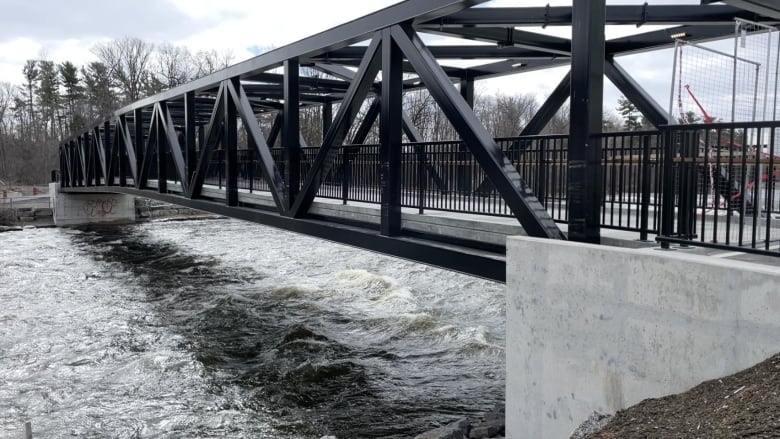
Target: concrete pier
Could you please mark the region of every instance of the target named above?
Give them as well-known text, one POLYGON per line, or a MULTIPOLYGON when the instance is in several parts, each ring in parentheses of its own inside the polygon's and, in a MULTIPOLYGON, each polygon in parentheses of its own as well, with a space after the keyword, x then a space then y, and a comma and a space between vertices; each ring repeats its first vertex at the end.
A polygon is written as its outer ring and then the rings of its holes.
POLYGON ((568 438, 572 431, 593 412, 612 413, 646 399, 685 391, 703 381, 731 374, 755 364, 780 351, 780 268, 656 249, 630 249, 512 236, 507 243, 507 406, 507 438, 568 438))
POLYGON ((54 222, 56 226, 68 226, 109 223, 118 224, 135 222, 136 217, 135 212, 134 197, 129 195, 100 193, 90 194, 73 194, 60 192, 60 183, 50 183, 49 191, 54 211, 54 222))

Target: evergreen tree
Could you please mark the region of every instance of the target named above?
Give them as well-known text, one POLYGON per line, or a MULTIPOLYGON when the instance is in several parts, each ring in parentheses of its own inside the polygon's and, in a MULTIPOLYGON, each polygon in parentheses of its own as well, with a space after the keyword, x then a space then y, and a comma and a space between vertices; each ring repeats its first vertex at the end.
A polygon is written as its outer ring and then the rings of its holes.
POLYGON ((53 61, 45 60, 38 61, 40 72, 40 78, 38 94, 38 101, 42 114, 42 125, 44 133, 48 128, 48 135, 52 137, 63 137, 64 133, 61 126, 61 119, 59 87, 60 81, 58 69, 53 61))
POLYGON ((88 108, 87 115, 90 120, 107 115, 116 107, 116 95, 113 90, 109 67, 100 62, 91 62, 86 67, 82 67, 81 74, 84 79, 85 89, 85 96, 88 103, 87 108, 88 108))
MULTIPOLYGON (((27 60, 23 68, 23 72, 25 79, 26 92, 27 96, 27 115, 26 119, 28 124, 27 129, 28 133, 34 135, 35 116, 34 105, 34 95, 39 77, 39 72, 36 60, 27 60)), ((20 115, 20 121, 22 118, 20 115)))
POLYGON ((633 131, 642 129, 643 124, 641 120, 641 114, 635 105, 628 99, 624 96, 621 95, 618 99, 617 111, 623 118, 623 128, 629 131, 633 131))
POLYGON ((68 131, 72 133, 83 128, 85 121, 83 116, 78 108, 84 96, 84 88, 81 84, 81 80, 78 73, 78 68, 72 63, 67 61, 59 65, 59 70, 61 82, 64 92, 63 97, 67 105, 68 121, 68 131))

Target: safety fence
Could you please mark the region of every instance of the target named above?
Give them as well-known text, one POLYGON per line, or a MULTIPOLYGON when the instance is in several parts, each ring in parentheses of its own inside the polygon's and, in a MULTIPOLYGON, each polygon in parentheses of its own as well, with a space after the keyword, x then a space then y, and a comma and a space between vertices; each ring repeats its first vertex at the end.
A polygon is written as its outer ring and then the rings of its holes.
MULTIPOLYGON (((402 207, 415 208, 419 212, 434 210, 483 215, 512 216, 512 212, 489 180, 487 175, 463 142, 457 141, 403 143, 401 178, 402 207)), ((604 197, 601 204, 601 222, 603 227, 640 232, 642 240, 650 233, 658 233, 660 225, 661 160, 663 152, 660 131, 637 131, 601 134, 603 165, 602 180, 604 197)), ((555 220, 561 222, 567 222, 567 135, 543 135, 495 139, 498 145, 555 220)), ((324 176, 317 196, 350 202, 381 203, 379 145, 346 145, 340 148, 329 173, 324 176)), ((268 186, 262 175, 256 151, 249 149, 240 149, 238 155, 238 187, 251 192, 268 190, 268 186)), ((225 183, 224 153, 218 149, 213 155, 204 182, 222 188, 225 183)), ((317 156, 319 147, 303 147, 301 151, 301 175, 305 176, 317 156)), ((285 164, 282 148, 272 148, 272 155, 283 176, 285 164)), ((176 174, 169 170, 168 176, 176 174)))
POLYGON ((730 249, 780 256, 780 150, 780 121, 767 122, 718 123, 670 126, 666 128, 665 139, 667 147, 665 183, 662 232, 658 240, 666 244, 673 243, 730 249))

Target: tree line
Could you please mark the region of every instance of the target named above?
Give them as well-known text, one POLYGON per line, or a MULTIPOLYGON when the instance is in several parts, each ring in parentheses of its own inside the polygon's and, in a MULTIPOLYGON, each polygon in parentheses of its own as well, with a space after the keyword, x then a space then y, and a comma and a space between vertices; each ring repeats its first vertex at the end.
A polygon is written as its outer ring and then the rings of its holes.
MULTIPOLYGON (((203 51, 193 52, 186 47, 165 43, 156 45, 138 38, 126 37, 96 44, 91 50, 97 59, 80 66, 68 61, 57 63, 44 58, 27 60, 22 69, 23 84, 0 83, 0 182, 37 183, 44 181, 51 170, 58 168, 57 146, 60 140, 85 129, 91 124, 107 117, 115 110, 140 99, 180 85, 228 66, 233 62, 232 52, 203 51)), ((517 136, 539 108, 536 98, 530 94, 508 95, 500 93, 490 95, 476 91, 474 111, 490 133, 497 137, 517 136)), ((426 90, 408 92, 404 98, 404 107, 425 140, 430 141, 458 139, 457 133, 426 90)), ((317 146, 322 138, 321 107, 310 107, 301 110, 301 129, 304 140, 308 145, 317 146)), ((636 129, 636 117, 630 109, 629 116, 623 115, 623 120, 613 112, 605 113, 605 130, 636 129)), ((568 106, 565 105, 547 126, 545 133, 568 133, 568 106)), ((376 126, 365 141, 370 143, 379 140, 376 126)), ((268 127, 271 119, 260 117, 261 126, 268 127)), ((301 75, 319 75, 316 71, 307 68, 301 75)))
POLYGON ((22 69, 23 84, 0 83, 0 182, 39 183, 46 180, 49 171, 58 167, 57 148, 59 140, 87 128, 89 124, 109 116, 111 112, 141 98, 153 95, 229 66, 233 60, 232 52, 202 51, 193 53, 188 48, 167 43, 156 45, 138 38, 127 37, 97 44, 91 50, 97 59, 79 67, 71 61, 57 63, 44 58, 27 60, 22 69))

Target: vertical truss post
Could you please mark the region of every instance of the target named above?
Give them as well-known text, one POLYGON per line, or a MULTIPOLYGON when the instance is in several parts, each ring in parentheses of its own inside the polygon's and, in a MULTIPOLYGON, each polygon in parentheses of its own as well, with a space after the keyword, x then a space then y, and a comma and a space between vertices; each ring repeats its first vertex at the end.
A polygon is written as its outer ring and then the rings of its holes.
POLYGON ((95 167, 94 163, 92 160, 92 144, 90 136, 90 133, 85 133, 79 145, 82 163, 82 168, 84 168, 83 178, 85 186, 93 186, 95 167))
POLYGON ((461 95, 468 105, 472 108, 474 107, 474 79, 467 76, 460 79, 460 91, 459 89, 461 95))
MULTIPOLYGON (((153 114, 153 123, 155 131, 154 147, 156 148, 158 171, 158 193, 167 193, 167 160, 168 158, 164 147, 165 143, 164 139, 165 135, 164 130, 160 122, 161 115, 157 110, 153 114)), ((163 106, 167 106, 167 102, 161 101, 158 108, 163 106)))
POLYGON ((88 168, 87 177, 89 186, 99 186, 100 166, 98 159, 98 152, 103 148, 98 148, 102 141, 102 137, 100 131, 100 126, 97 126, 92 132, 85 135, 85 139, 89 137, 89 143, 85 142, 84 146, 86 161, 88 168))
MULTIPOLYGON (((105 180, 103 184, 107 186, 115 184, 114 182, 109 180, 109 175, 113 175, 112 174, 109 168, 111 162, 112 146, 111 126, 110 121, 104 121, 103 138, 103 142, 101 146, 98 142, 98 146, 101 150, 102 161, 101 159, 103 173, 102 174, 105 180)), ((97 183, 100 181, 98 176, 97 183)))
POLYGON ((605 0, 584 1, 574 2, 572 23, 571 98, 570 136, 568 144, 568 235, 570 240, 594 243, 600 243, 600 212, 602 197, 602 185, 601 140, 599 136, 602 128, 603 84, 605 45, 604 29, 605 23, 605 0))
POLYGON ((333 106, 331 102, 327 102, 323 104, 322 111, 322 133, 323 141, 326 134, 330 128, 332 123, 333 115, 333 106))
POLYGON ((398 236, 401 231, 401 159, 402 125, 403 72, 401 67, 403 60, 401 51, 393 40, 390 29, 382 30, 382 94, 380 116, 380 153, 381 220, 380 227, 380 233, 385 236, 398 236))
POLYGON ((77 168, 75 159, 73 146, 72 142, 66 143, 66 158, 69 171, 69 178, 70 182, 69 187, 77 187, 77 168))
POLYGON ((72 147, 70 141, 63 144, 65 159, 65 164, 68 170, 68 187, 75 187, 75 168, 73 163, 72 147))
POLYGON ((84 145, 88 142, 84 139, 88 136, 88 133, 85 133, 77 139, 76 143, 74 143, 74 147, 76 150, 75 155, 79 164, 78 169, 78 176, 79 186, 83 187, 88 186, 88 164, 86 158, 85 149, 84 145))
MULTIPOLYGON (((203 147, 205 140, 205 125, 203 124, 199 124, 197 130, 198 134, 197 146, 198 144, 198 150, 201 150, 204 146, 203 147)), ((194 160, 197 165, 197 156, 194 160)), ((189 177, 192 178, 192 176, 189 177)))
MULTIPOLYGON (((238 185, 237 181, 238 171, 237 142, 237 115, 236 104, 232 98, 230 93, 226 92, 223 94, 224 102, 224 117, 223 148, 225 156, 226 202, 228 206, 238 206, 238 185)), ((240 78, 236 77, 228 80, 232 83, 235 88, 240 88, 240 78)), ((229 86, 225 83, 225 90, 229 86)))
POLYGON ((128 156, 127 151, 127 146, 124 141, 124 117, 122 114, 115 122, 115 142, 117 146, 118 162, 118 166, 119 186, 126 186, 127 182, 127 160, 128 156))
POLYGON ((70 187, 78 187, 78 169, 76 159, 74 152, 73 142, 66 143, 66 159, 68 162, 70 176, 70 187))
POLYGON ((136 172, 134 176, 134 184, 136 188, 143 189, 140 185, 141 176, 143 172, 144 156, 145 153, 144 148, 145 145, 144 140, 143 119, 142 108, 134 109, 134 133, 135 137, 133 140, 136 157, 136 172))
POLYGON ((195 93, 191 91, 184 94, 184 114, 185 112, 184 136, 185 174, 184 180, 190 181, 195 168, 197 165, 196 140, 195 107, 195 93))
POLYGON ((284 61, 284 72, 283 89, 284 103, 282 129, 282 141, 285 169, 285 199, 287 203, 284 207, 287 212, 291 209, 300 189, 300 161, 301 157, 299 117, 299 64, 297 58, 284 61))

